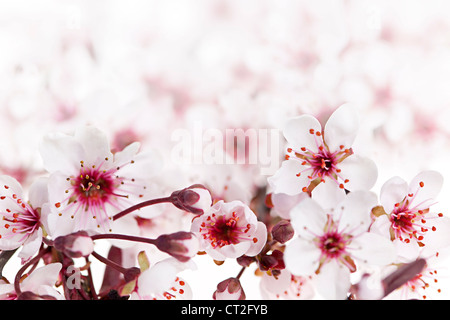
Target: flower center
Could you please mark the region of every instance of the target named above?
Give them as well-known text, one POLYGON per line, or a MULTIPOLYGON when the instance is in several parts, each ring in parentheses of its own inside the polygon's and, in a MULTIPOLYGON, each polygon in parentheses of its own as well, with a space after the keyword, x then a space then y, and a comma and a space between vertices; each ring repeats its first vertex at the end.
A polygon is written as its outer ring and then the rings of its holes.
POLYGON ((106 170, 101 167, 111 159, 106 158, 98 165, 86 166, 83 161, 80 161, 81 167, 78 175, 67 177, 67 188, 65 192, 68 196, 59 202, 53 204, 59 211, 58 215, 61 216, 66 213, 69 213, 71 219, 75 219, 80 229, 85 229, 89 223, 87 218, 90 216, 96 220, 97 228, 102 228, 111 231, 109 227, 112 211, 119 210, 123 210, 125 206, 130 204, 129 196, 134 195, 140 198, 143 197, 142 190, 146 190, 146 186, 135 182, 140 179, 119 176, 118 172, 122 167, 135 163, 132 160, 119 166, 110 168, 106 170))
MULTIPOLYGON (((1 232, 0 238, 5 239, 9 239, 14 237, 16 241, 22 242, 40 227, 40 213, 13 193, 10 195, 4 195, 0 197, 0 201, 7 199, 12 200, 13 205, 1 213, 3 220, 3 227, 6 229, 1 232)), ((3 187, 8 190, 8 185, 3 187)))
POLYGON ((327 263, 332 260, 335 259, 349 268, 352 272, 356 270, 356 266, 354 262, 347 251, 347 247, 351 242, 353 237, 349 234, 339 232, 338 228, 338 224, 333 220, 331 215, 328 215, 327 223, 325 226, 325 231, 323 235, 315 238, 316 243, 321 252, 319 260, 319 266, 317 270, 316 269, 316 274, 320 273, 320 270, 323 264, 327 263))
POLYGON ((336 258, 340 257, 342 253, 344 253, 347 245, 347 241, 344 236, 334 231, 329 233, 324 234, 320 239, 320 243, 319 245, 321 249, 323 255, 330 259, 336 258))
MULTIPOLYGON (((349 182, 349 180, 341 177, 341 169, 338 168, 338 164, 353 153, 351 149, 346 149, 345 146, 341 145, 338 151, 331 152, 325 143, 321 132, 310 129, 310 133, 315 136, 317 151, 311 150, 305 147, 301 147, 298 151, 288 147, 287 152, 291 155, 286 155, 285 160, 294 159, 300 161, 305 168, 297 174, 297 177, 301 177, 305 172, 308 172, 308 179, 312 181, 319 178, 321 182, 325 182, 325 176, 333 180, 343 189, 345 188, 344 184, 349 182)), ((308 187, 304 187, 302 191, 306 192, 308 187)))
POLYGON ((94 205, 100 205, 108 201, 110 197, 114 192, 114 188, 115 190, 112 174, 111 172, 106 172, 93 169, 84 169, 78 177, 71 181, 74 186, 74 195, 76 195, 77 199, 87 206, 94 205))
MULTIPOLYGON (((250 240, 248 233, 250 229, 250 224, 243 226, 238 223, 239 218, 234 211, 229 219, 223 215, 218 216, 214 214, 207 217, 206 222, 201 223, 200 233, 202 234, 203 238, 209 240, 213 248, 227 246, 225 245, 236 244, 243 240, 250 240)), ((256 241, 256 238, 253 238, 253 241, 256 241)))
POLYGON ((417 192, 408 194, 400 203, 396 203, 393 211, 391 212, 389 217, 391 225, 391 236, 392 240, 395 239, 408 243, 413 239, 417 240, 420 247, 425 245, 422 241, 429 230, 433 231, 437 230, 435 226, 429 224, 428 220, 440 217, 442 217, 441 213, 434 215, 429 213, 429 208, 422 208, 424 203, 430 200, 426 200, 412 207, 410 205, 420 190, 420 189, 424 187, 424 183, 420 182, 417 192))

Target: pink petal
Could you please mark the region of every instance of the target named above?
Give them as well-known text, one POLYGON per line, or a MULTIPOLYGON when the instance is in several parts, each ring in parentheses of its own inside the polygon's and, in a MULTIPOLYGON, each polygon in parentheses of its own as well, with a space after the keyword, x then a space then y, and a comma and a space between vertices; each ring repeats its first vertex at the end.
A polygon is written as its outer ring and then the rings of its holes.
POLYGON ((252 240, 253 243, 249 250, 245 253, 248 256, 255 256, 260 253, 260 252, 266 243, 267 241, 267 228, 265 224, 261 222, 257 222, 257 228, 255 234, 253 235, 256 240, 256 242, 252 240))

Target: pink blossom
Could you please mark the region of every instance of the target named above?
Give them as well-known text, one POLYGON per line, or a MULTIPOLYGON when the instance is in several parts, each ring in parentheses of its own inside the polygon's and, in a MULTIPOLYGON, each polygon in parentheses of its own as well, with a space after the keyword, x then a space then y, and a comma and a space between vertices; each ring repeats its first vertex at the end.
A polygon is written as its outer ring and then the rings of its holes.
POLYGON ((111 216, 128 207, 142 200, 147 191, 146 179, 155 175, 161 164, 157 155, 139 153, 139 143, 132 143, 123 150, 114 154, 111 153, 106 135, 97 128, 90 126, 78 128, 73 136, 61 133, 47 134, 42 141, 40 149, 45 169, 50 172, 49 181, 49 193, 48 232, 53 236, 68 234, 83 229, 111 231, 111 216))
POLYGON ((405 244, 410 244, 411 249, 414 247, 416 252, 427 243, 426 239, 429 235, 441 227, 447 229, 444 224, 447 223, 442 213, 435 213, 431 211, 431 207, 436 203, 435 199, 440 191, 443 183, 443 178, 441 174, 435 171, 423 171, 415 176, 409 184, 400 177, 394 177, 385 182, 381 189, 380 196, 380 202, 383 210, 376 219, 372 227, 374 231, 382 234, 394 241, 399 241, 405 244))
POLYGON ((261 250, 266 243, 267 235, 267 229, 264 223, 258 221, 254 212, 246 205, 238 200, 227 202, 220 200, 211 207, 209 211, 199 216, 194 219, 191 227, 191 231, 199 234, 200 240, 200 249, 205 251, 214 259, 218 261, 223 261, 227 258, 236 258, 243 255, 252 256, 256 256, 261 250))
POLYGON ((354 109, 349 105, 343 105, 334 111, 328 120, 323 130, 319 121, 311 115, 303 115, 290 119, 287 123, 283 131, 288 144, 287 155, 280 168, 268 181, 275 193, 284 193, 288 195, 294 195, 307 191, 311 182, 317 179, 321 182, 332 181, 341 188, 350 190, 369 189, 374 185, 377 177, 377 169, 375 163, 370 159, 353 154, 352 145, 356 137, 358 129, 358 119, 354 109))
POLYGON ((369 265, 385 265, 393 262, 396 256, 395 249, 390 241, 377 234, 368 232, 368 228, 371 221, 370 211, 377 203, 377 198, 374 193, 367 191, 357 191, 347 194, 335 184, 321 184, 313 190, 312 198, 306 198, 291 210, 291 219, 292 225, 298 236, 287 244, 284 256, 287 269, 295 275, 303 276, 316 275, 314 282, 318 293, 325 298, 336 299, 341 299, 345 297, 350 285, 350 273, 356 271, 358 264, 369 265))

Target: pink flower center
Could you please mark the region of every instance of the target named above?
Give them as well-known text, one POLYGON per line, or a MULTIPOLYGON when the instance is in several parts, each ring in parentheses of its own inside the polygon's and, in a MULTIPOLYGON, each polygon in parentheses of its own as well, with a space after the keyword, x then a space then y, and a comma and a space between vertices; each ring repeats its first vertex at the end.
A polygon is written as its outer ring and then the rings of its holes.
MULTIPOLYGON (((16 240, 22 242, 40 227, 40 216, 39 212, 26 203, 15 194, 11 192, 10 196, 7 191, 0 199, 1 200, 9 199, 13 205, 9 208, 6 208, 5 212, 0 213, 3 217, 5 231, 2 232, 1 238, 7 239, 21 235, 23 236, 16 240)), ((4 188, 8 191, 10 191, 9 186, 5 185, 4 188)))
MULTIPOLYGON (((205 221, 202 223, 199 231, 204 239, 209 240, 213 248, 220 247, 241 242, 242 240, 247 241, 251 239, 249 233, 251 226, 250 224, 243 225, 239 223, 239 218, 236 214, 236 212, 232 212, 231 217, 227 217, 224 215, 219 215, 213 214, 207 217, 205 221)), ((253 238, 252 241, 257 242, 257 238, 253 238)))
POLYGON ((338 228, 339 223, 337 223, 332 219, 332 215, 328 215, 328 219, 324 229, 324 233, 320 236, 316 236, 315 241, 318 248, 320 249, 321 253, 319 260, 319 266, 316 272, 318 274, 323 264, 327 263, 334 259, 338 261, 346 266, 352 271, 356 271, 356 266, 354 262, 351 258, 347 250, 348 246, 351 242, 353 237, 351 234, 344 233, 339 231, 338 228))
MULTIPOLYGON (((69 195, 60 202, 55 203, 54 206, 60 210, 59 216, 66 212, 70 212, 72 219, 78 218, 79 228, 85 228, 87 221, 87 216, 90 216, 97 221, 97 228, 109 229, 109 221, 113 212, 107 212, 112 209, 120 211, 130 204, 128 200, 130 194, 134 194, 142 198, 143 194, 136 194, 141 187, 135 185, 135 178, 120 177, 117 172, 124 166, 134 162, 135 161, 128 162, 121 166, 112 168, 107 170, 101 169, 105 162, 110 160, 106 157, 104 162, 97 166, 86 167, 82 160, 79 175, 68 177, 66 180, 70 183, 70 187, 64 192, 69 195), (121 200, 127 202, 122 204, 121 200)), ((143 189, 147 188, 143 185, 143 189)))
POLYGON ((82 202, 86 207, 93 206, 101 206, 102 204, 107 202, 114 193, 115 187, 115 182, 111 171, 101 171, 94 169, 82 169, 80 175, 71 181, 74 186, 74 194, 78 200, 82 202))
POLYGON ((404 198, 402 202, 395 204, 395 207, 389 216, 391 225, 392 235, 393 237, 402 241, 408 243, 413 239, 417 240, 420 247, 425 245, 422 241, 429 230, 435 231, 436 227, 429 224, 428 220, 442 216, 442 214, 434 215, 429 215, 429 208, 422 208, 423 204, 430 199, 421 202, 413 207, 410 206, 412 202, 422 188, 424 187, 424 183, 420 182, 417 192, 409 194, 404 198))
POLYGON ((344 235, 342 235, 335 231, 332 231, 325 234, 319 239, 320 243, 319 246, 323 255, 324 255, 329 259, 339 258, 345 251, 348 241, 344 235))
MULTIPOLYGON (((338 151, 331 152, 328 147, 324 142, 322 133, 313 129, 310 129, 310 133, 314 136, 316 143, 317 151, 304 147, 297 150, 290 148, 286 149, 289 155, 286 155, 286 160, 293 159, 300 161, 300 163, 306 168, 296 174, 299 177, 306 173, 309 180, 312 181, 319 178, 324 183, 327 176, 338 184, 340 188, 344 189, 345 185, 344 184, 349 182, 349 180, 342 177, 341 174, 341 169, 338 168, 338 164, 353 153, 351 149, 348 149, 341 145, 338 151)), ((302 191, 307 192, 307 187, 304 187, 302 191)))

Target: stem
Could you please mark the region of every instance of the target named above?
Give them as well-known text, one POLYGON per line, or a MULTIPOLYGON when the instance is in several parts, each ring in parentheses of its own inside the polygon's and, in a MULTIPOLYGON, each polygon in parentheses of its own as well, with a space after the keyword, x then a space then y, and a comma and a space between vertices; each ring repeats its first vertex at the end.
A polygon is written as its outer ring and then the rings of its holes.
POLYGON ((113 222, 114 221, 136 210, 138 210, 144 207, 152 205, 161 203, 172 202, 172 197, 168 196, 170 197, 167 197, 155 199, 145 201, 132 206, 116 214, 112 217, 113 222))
POLYGON ((243 267, 242 268, 236 277, 236 279, 240 279, 240 278, 245 270, 247 268, 245 266, 243 267))
POLYGON ((123 274, 124 274, 129 270, 112 261, 100 255, 94 251, 92 254, 95 258, 123 274))
MULTIPOLYGON (((90 292, 94 300, 98 300, 98 296, 95 290, 94 284, 93 281, 92 271, 90 265, 87 270, 88 272, 88 277, 90 292)), ((87 264, 89 264, 89 262, 88 258, 85 258, 87 264)))
POLYGON ((137 242, 141 242, 155 245, 157 240, 153 239, 141 237, 119 234, 99 234, 97 235, 90 236, 92 240, 105 239, 115 239, 133 241, 137 242))

